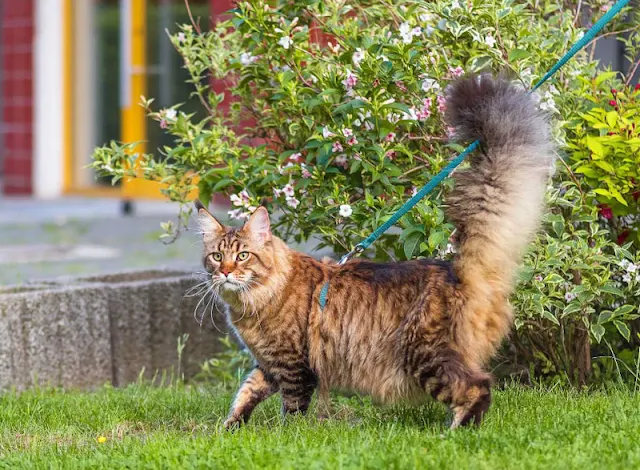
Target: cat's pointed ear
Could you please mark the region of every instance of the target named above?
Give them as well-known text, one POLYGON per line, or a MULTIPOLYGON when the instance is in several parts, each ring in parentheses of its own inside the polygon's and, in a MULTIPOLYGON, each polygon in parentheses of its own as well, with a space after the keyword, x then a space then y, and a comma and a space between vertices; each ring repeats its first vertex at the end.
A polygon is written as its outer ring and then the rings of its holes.
POLYGON ((197 219, 201 230, 205 234, 209 234, 219 232, 223 233, 226 231, 224 226, 212 215, 197 198, 194 202, 198 215, 197 219))
POLYGON ((243 230, 247 232, 257 241, 261 243, 265 243, 272 240, 271 229, 269 215, 265 207, 260 206, 256 209, 250 217, 243 228, 243 230))

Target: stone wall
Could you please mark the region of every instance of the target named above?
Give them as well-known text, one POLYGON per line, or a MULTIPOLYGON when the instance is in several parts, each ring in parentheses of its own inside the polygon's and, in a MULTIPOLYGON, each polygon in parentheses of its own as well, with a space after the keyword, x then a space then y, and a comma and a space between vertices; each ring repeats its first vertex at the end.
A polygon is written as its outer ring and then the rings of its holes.
MULTIPOLYGON (((200 365, 221 349, 219 340, 224 322, 214 308, 216 329, 207 310, 202 327, 193 314, 201 297, 184 295, 198 282, 186 272, 155 270, 88 277, 72 278, 19 286, 0 287, 0 388, 23 389, 37 384, 87 389, 100 386, 108 382, 120 386, 136 381, 143 370, 146 378, 161 377, 163 372, 172 373, 182 372, 189 378, 199 371, 200 365), (178 338, 189 334, 178 369, 178 338)), ((204 307, 204 302, 200 307, 200 316, 204 307)))

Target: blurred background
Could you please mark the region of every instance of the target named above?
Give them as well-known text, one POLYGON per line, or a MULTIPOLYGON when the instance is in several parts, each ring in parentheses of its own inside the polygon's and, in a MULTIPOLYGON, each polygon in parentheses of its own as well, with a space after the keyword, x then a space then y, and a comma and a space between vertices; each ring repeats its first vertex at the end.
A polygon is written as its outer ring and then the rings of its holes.
MULTIPOLYGON (((189 102, 190 86, 179 56, 168 40, 165 30, 175 30, 176 24, 190 22, 184 0, 0 0, 0 285, 50 277, 134 268, 166 266, 196 268, 199 262, 199 240, 190 233, 168 247, 159 242, 160 222, 175 216, 177 208, 163 200, 158 187, 148 182, 126 181, 113 186, 109 180, 97 179, 88 165, 93 148, 113 139, 124 141, 146 141, 150 150, 162 145, 165 138, 158 127, 146 119, 142 108, 138 106, 140 95, 154 97, 159 108, 185 101, 187 110, 198 105, 189 102)), ((232 0, 188 0, 192 14, 205 30, 232 7, 232 0)), ((622 71, 626 70, 621 44, 613 38, 599 41, 597 53, 603 64, 622 71)), ((221 84, 211 82, 219 93, 221 84)))
MULTIPOLYGON (((164 201, 157 185, 140 181, 125 181, 112 186, 110 180, 98 179, 88 166, 93 148, 113 139, 124 141, 147 141, 147 150, 161 146, 165 138, 156 124, 147 121, 139 104, 140 95, 155 97, 158 108, 187 101, 186 109, 196 108, 195 103, 189 103, 190 86, 180 57, 167 38, 166 29, 175 31, 177 24, 191 22, 183 0, 0 0, 0 286, 51 277, 164 266, 199 269, 199 239, 188 233, 169 247, 159 242, 160 223, 176 217, 177 207, 164 201)), ((189 0, 191 12, 204 30, 232 6, 231 1, 209 0, 189 0)))

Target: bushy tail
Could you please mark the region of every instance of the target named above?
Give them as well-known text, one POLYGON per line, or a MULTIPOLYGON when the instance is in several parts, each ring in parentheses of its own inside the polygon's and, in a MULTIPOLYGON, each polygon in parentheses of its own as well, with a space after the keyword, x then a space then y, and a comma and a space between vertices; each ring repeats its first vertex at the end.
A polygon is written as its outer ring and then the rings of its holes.
POLYGON ((470 159, 471 167, 454 173, 455 187, 447 200, 447 215, 457 228, 459 257, 454 266, 464 288, 471 288, 476 294, 491 296, 496 294, 509 295, 513 287, 515 273, 524 251, 537 229, 542 209, 545 189, 556 158, 545 114, 537 108, 535 100, 524 90, 501 78, 495 79, 487 74, 462 79, 451 86, 447 99, 447 120, 455 129, 456 138, 467 141, 480 140, 481 146, 470 159))

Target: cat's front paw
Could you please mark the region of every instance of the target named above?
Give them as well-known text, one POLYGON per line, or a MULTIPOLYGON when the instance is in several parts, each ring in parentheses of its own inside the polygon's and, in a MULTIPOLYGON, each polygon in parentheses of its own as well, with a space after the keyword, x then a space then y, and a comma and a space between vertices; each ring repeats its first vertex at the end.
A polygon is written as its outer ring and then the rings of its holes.
POLYGON ((225 420, 223 424, 224 428, 228 431, 232 431, 238 429, 244 424, 244 420, 240 417, 238 417, 231 415, 233 416, 230 416, 225 420))

